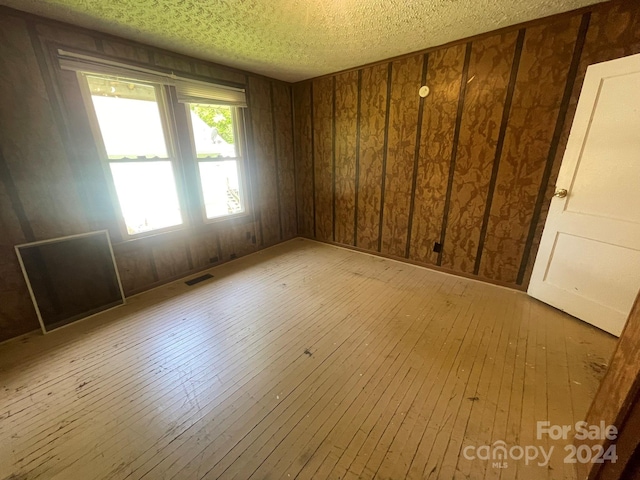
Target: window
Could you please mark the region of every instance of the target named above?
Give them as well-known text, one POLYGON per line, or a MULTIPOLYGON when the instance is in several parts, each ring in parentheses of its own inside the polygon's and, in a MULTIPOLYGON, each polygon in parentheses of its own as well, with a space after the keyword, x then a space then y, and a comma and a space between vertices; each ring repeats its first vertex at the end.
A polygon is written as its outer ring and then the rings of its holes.
POLYGON ((244 212, 244 190, 241 180, 242 176, 240 171, 242 164, 240 142, 238 142, 238 113, 235 108, 227 105, 222 105, 195 103, 187 103, 187 109, 188 117, 190 121, 194 150, 196 157, 205 217, 210 220, 226 216, 239 214, 244 212))
POLYGON ((121 78, 86 74, 82 76, 87 85, 96 122, 96 136, 102 141, 99 146, 113 182, 112 186, 119 203, 125 230, 128 235, 136 235, 159 230, 174 228, 184 223, 174 175, 174 158, 166 130, 167 120, 164 112, 161 88, 157 85, 121 78))
POLYGON ((182 78, 59 49, 60 68, 77 72, 97 144, 113 196, 119 208, 122 231, 125 238, 181 228, 188 222, 212 222, 247 214, 244 175, 244 125, 241 107, 246 107, 245 90, 182 78), (185 108, 186 116, 180 114, 180 108, 185 108))

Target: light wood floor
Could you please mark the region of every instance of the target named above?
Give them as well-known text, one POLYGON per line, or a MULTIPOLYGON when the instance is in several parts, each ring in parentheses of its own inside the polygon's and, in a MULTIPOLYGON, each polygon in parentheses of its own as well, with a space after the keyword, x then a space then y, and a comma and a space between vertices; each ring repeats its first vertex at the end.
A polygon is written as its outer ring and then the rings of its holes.
POLYGON ((509 462, 507 469, 494 469, 489 462, 461 458, 462 448, 503 440, 508 445, 548 445, 535 439, 535 421, 548 420, 555 424, 570 424, 584 417, 614 346, 614 338, 517 292, 310 241, 297 239, 211 270, 215 278, 189 288, 180 281, 132 298, 126 306, 43 336, 35 334, 0 346, 0 479, 233 479, 329 479, 575 478, 572 466, 563 463, 564 451, 554 456, 549 467, 525 467, 524 462, 509 462))

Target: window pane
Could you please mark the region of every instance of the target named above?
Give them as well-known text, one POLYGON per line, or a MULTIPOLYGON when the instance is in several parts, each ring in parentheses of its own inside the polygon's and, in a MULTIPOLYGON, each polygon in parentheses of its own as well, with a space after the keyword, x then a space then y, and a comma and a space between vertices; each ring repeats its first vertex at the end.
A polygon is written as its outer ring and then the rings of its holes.
POLYGON ((167 150, 155 88, 149 85, 104 77, 87 76, 90 92, 107 153, 109 158, 133 158, 142 157, 151 158, 158 157, 167 158, 167 150))
POLYGON ((231 160, 232 161, 209 162, 199 162, 199 168, 206 213, 207 218, 211 219, 218 217, 242 212, 244 209, 242 204, 237 161, 231 160))
POLYGON ((237 152, 235 142, 233 124, 233 119, 231 107, 225 106, 198 104, 189 104, 197 157, 237 157, 237 152))
POLYGON ((171 161, 148 161, 146 162, 112 162, 110 165, 115 187, 128 233, 135 234, 165 228, 182 224, 182 218, 176 190, 171 161))

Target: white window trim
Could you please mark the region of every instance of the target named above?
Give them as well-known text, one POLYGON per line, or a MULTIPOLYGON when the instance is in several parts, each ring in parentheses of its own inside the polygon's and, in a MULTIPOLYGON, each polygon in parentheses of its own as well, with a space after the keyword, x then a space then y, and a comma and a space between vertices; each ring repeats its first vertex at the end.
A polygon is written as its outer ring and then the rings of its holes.
MULTIPOLYGON (((157 102, 159 110, 167 152, 167 157, 111 159, 108 155, 93 103, 86 75, 96 74, 93 72, 76 71, 83 100, 100 159, 101 166, 107 180, 109 194, 113 205, 117 207, 119 229, 123 239, 131 240, 183 229, 189 226, 189 214, 185 206, 183 183, 182 175, 178 163, 176 141, 170 121, 170 113, 167 107, 168 101, 163 87, 147 80, 141 80, 137 78, 129 78, 130 80, 149 85, 155 89, 157 102), (110 167, 110 163, 129 162, 156 162, 159 161, 170 161, 172 168, 176 191, 181 213, 182 223, 173 226, 132 234, 128 231, 110 167)), ((100 73, 96 75, 108 76, 108 73, 100 73)))
MULTIPOLYGON (((198 196, 201 209, 201 213, 202 221, 206 224, 218 223, 230 219, 241 218, 250 215, 250 211, 247 207, 248 203, 247 186, 246 176, 248 172, 246 166, 246 153, 244 116, 241 113, 239 107, 231 107, 232 115, 233 131, 237 156, 235 157, 224 157, 217 160, 213 158, 209 159, 205 158, 198 158, 190 112, 189 103, 184 103, 184 105, 193 156, 198 184, 198 196), (229 214, 211 218, 207 217, 199 165, 199 161, 208 162, 224 161, 227 160, 234 160, 238 162, 238 166, 240 179, 240 194, 242 211, 234 214, 229 214)), ((194 101, 190 103, 220 105, 225 105, 212 101, 194 101)))
POLYGON ((252 215, 250 203, 251 194, 248 190, 249 178, 245 117, 241 108, 247 107, 245 88, 230 86, 196 80, 146 68, 88 55, 63 49, 58 49, 58 60, 61 69, 76 72, 96 146, 107 181, 112 204, 116 207, 119 226, 123 240, 132 240, 187 228, 195 218, 188 199, 192 194, 187 189, 198 188, 197 196, 203 224, 211 224, 252 215), (167 88, 173 88, 178 102, 184 104, 188 111, 188 103, 223 105, 232 107, 234 135, 236 139, 237 160, 240 179, 240 196, 243 210, 237 213, 211 218, 207 218, 192 123, 187 111, 187 125, 193 154, 193 159, 180 158, 174 113, 170 107, 167 88), (95 111, 85 74, 111 76, 151 85, 155 89, 167 150, 167 158, 129 159, 109 159, 95 111), (115 186, 110 166, 110 162, 125 162, 128 161, 171 161, 182 219, 182 223, 178 225, 134 234, 128 232, 115 186), (182 169, 184 161, 192 161, 196 172, 195 179, 198 185, 187 184, 182 169))
POLYGON ((88 55, 63 49, 58 49, 58 60, 61 69, 66 70, 88 72, 96 74, 119 76, 145 82, 174 86, 176 89, 178 100, 183 103, 195 103, 215 100, 219 104, 241 107, 247 107, 245 89, 211 82, 206 82, 176 75, 172 73, 166 73, 102 58, 95 57, 88 55))

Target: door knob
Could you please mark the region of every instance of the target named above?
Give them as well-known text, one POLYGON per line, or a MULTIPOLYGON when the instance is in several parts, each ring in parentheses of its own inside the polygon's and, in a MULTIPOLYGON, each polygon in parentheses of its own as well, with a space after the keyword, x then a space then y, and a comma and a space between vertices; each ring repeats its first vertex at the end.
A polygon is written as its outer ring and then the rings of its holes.
POLYGON ((566 189, 556 189, 554 195, 552 196, 559 198, 564 198, 566 197, 568 192, 567 191, 566 189))

